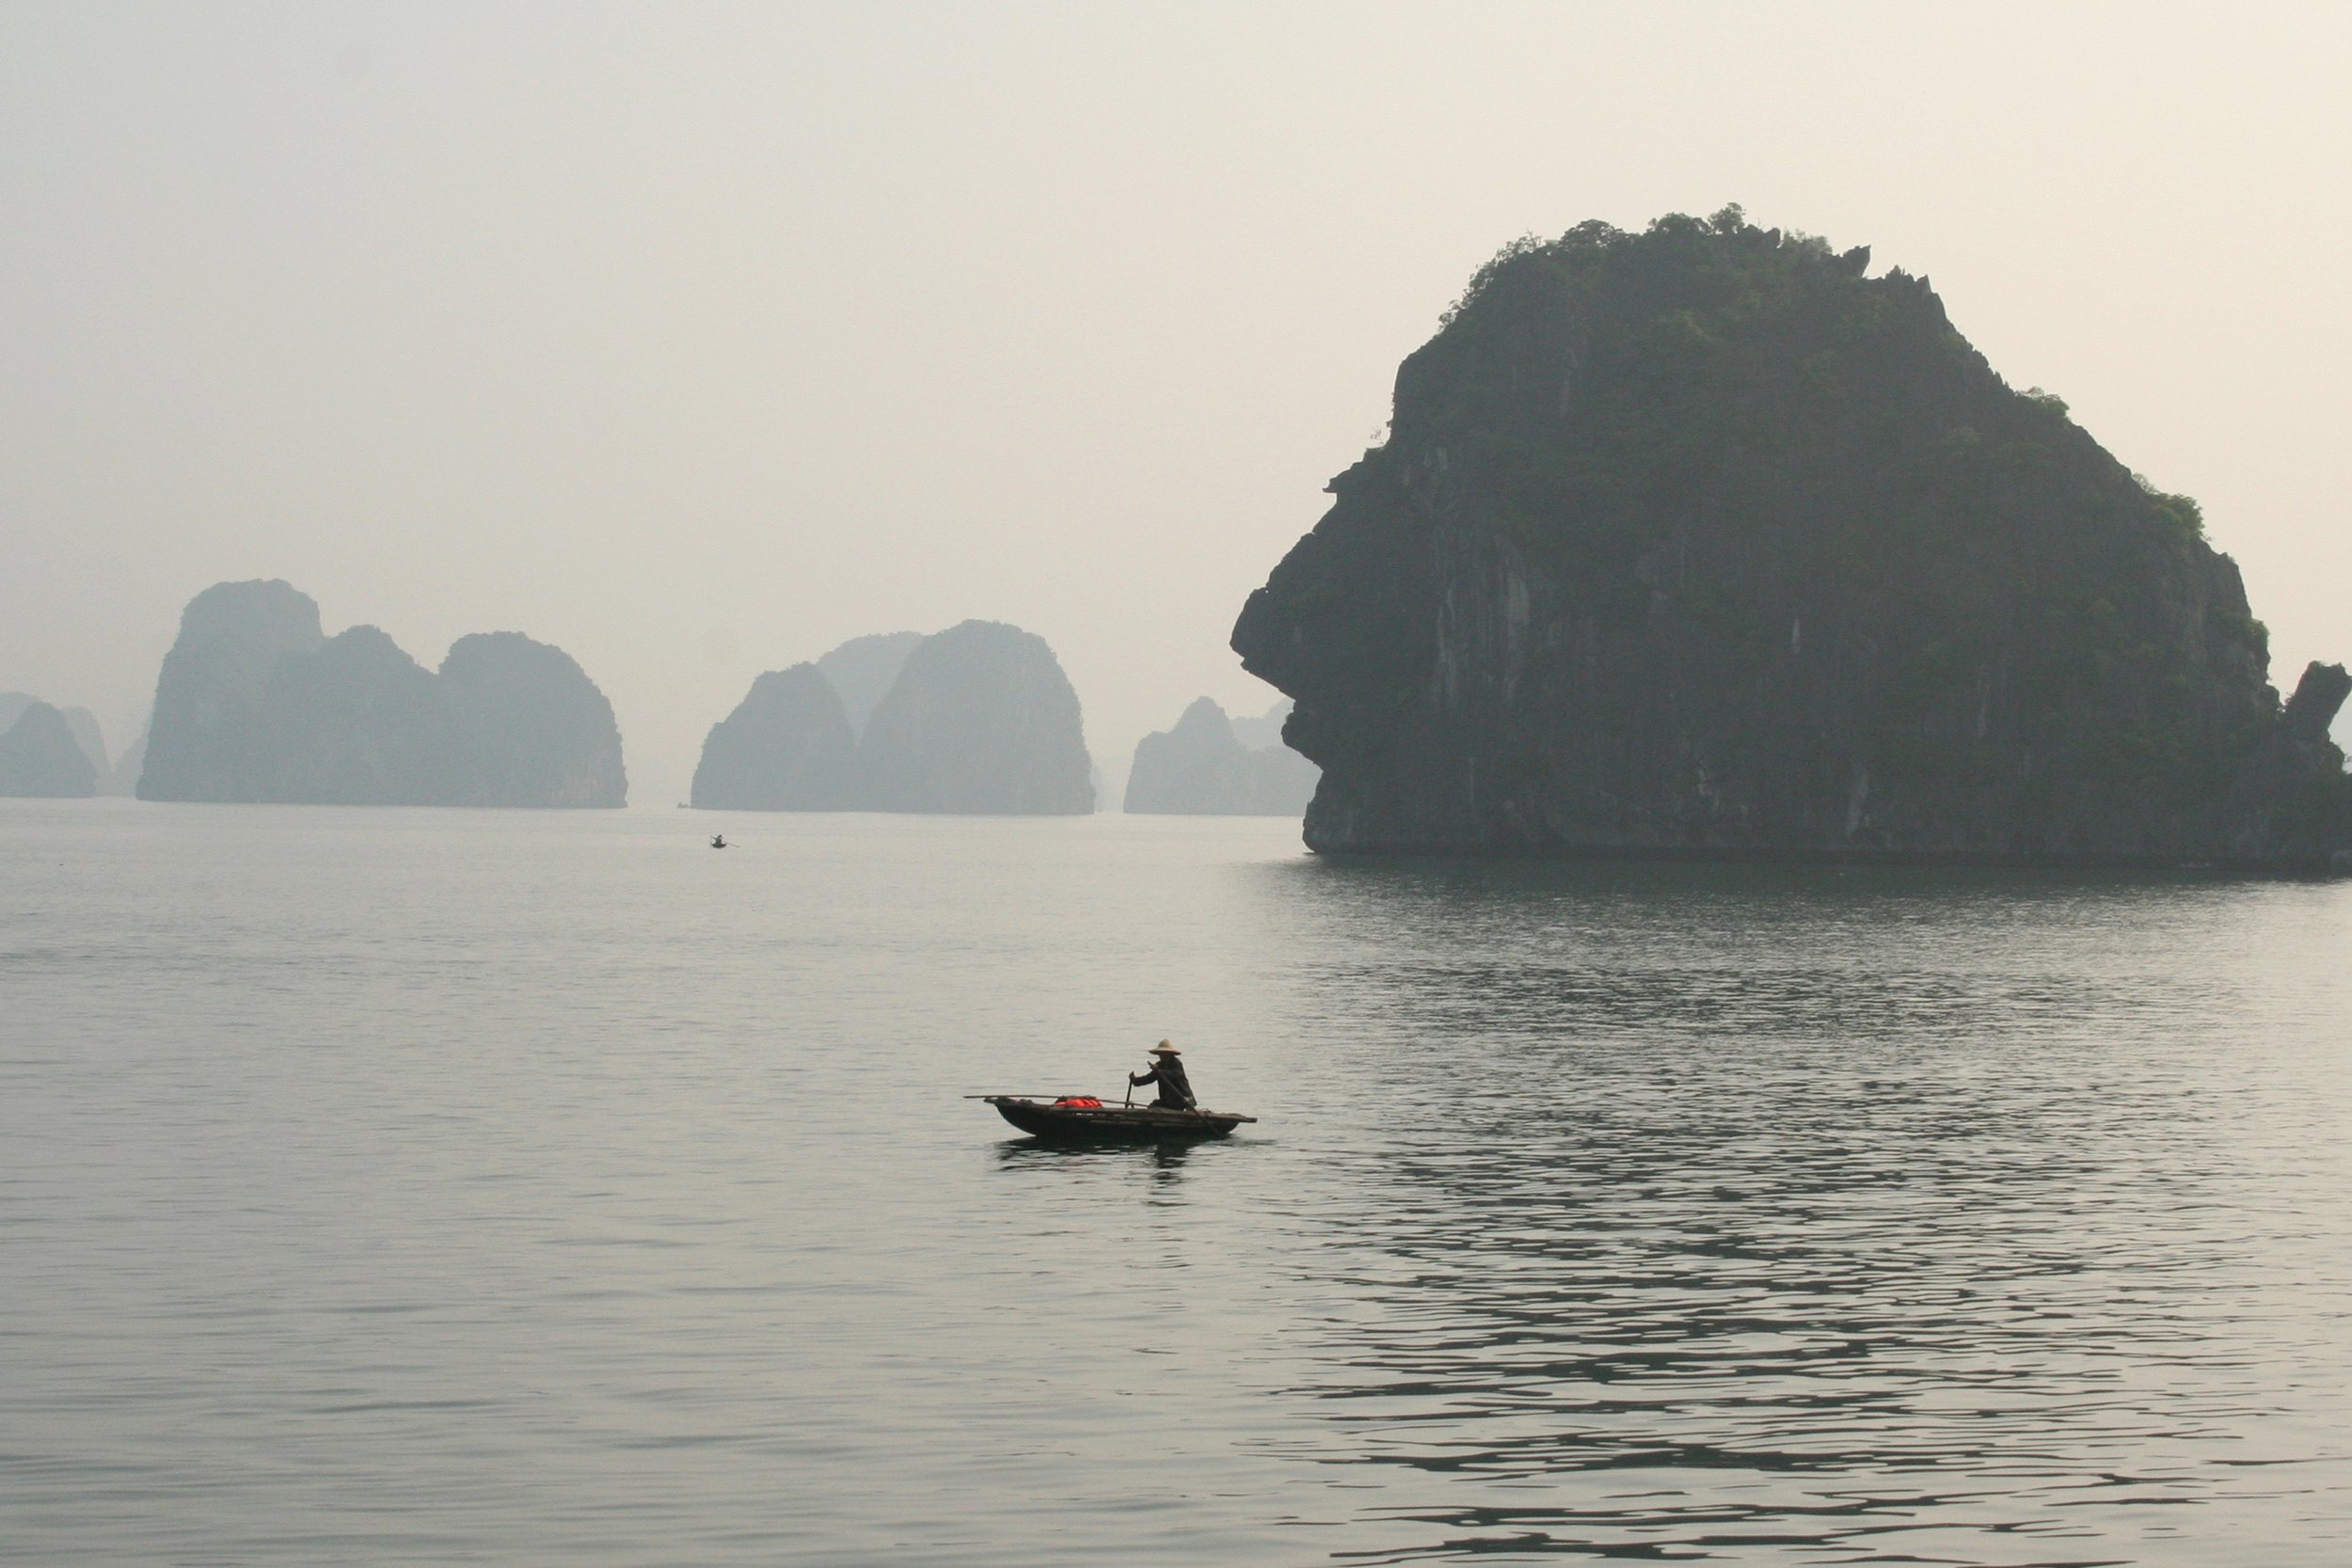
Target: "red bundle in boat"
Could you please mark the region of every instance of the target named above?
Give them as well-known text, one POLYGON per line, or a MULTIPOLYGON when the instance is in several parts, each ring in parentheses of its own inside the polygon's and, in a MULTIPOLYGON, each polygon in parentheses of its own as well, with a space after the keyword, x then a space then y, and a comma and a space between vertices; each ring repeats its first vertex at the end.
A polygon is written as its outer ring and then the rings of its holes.
POLYGON ((1102 1108, 1103 1102, 1099 1098, 1079 1096, 1081 1097, 1063 1097, 1057 1100, 1054 1103, 1057 1106, 1076 1108, 1102 1108))

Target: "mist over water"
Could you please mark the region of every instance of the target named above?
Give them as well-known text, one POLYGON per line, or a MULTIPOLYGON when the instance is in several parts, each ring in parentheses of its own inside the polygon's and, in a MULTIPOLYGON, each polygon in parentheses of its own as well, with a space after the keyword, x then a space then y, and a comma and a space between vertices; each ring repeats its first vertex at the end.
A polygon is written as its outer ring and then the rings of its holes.
POLYGON ((728 816, 723 854, 702 816, 151 806, 0 801, 0 1561, 1100 1564, 1623 1558, 1747 1563, 2333 1564, 2352 1555, 2352 1188, 2351 886, 2016 874, 1312 861, 1282 820, 728 816), (1178 1038, 1205 1103, 1263 1117, 1228 1145, 1071 1154, 1035 1148, 961 1093, 1107 1091, 1161 1035, 1178 1038))

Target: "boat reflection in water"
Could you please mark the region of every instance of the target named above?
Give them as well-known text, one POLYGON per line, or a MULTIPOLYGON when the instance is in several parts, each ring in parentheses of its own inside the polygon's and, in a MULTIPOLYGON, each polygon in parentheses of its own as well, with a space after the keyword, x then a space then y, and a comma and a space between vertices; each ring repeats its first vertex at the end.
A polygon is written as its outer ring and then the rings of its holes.
POLYGON ((1187 1164, 1204 1147, 1200 1140, 1144 1143, 1081 1144, 1020 1137, 1003 1141, 995 1149, 995 1167, 1006 1172, 1051 1173, 1149 1171, 1172 1178, 1182 1173, 1187 1164))

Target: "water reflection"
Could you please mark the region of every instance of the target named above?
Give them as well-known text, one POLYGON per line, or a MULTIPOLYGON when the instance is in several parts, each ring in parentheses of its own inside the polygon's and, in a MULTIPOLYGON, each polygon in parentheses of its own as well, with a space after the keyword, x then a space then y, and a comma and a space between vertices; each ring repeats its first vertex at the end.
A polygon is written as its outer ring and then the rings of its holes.
POLYGON ((2260 1433, 2286 1370, 2260 1359, 2329 1356, 2324 1344, 2263 1345, 2234 1312, 2275 1265, 2231 1198, 2244 1158, 2222 1132, 2236 1117, 2201 1068, 2259 1005, 2209 962, 2184 908, 2246 891, 2139 879, 1850 878, 1757 868, 1269 867, 1272 896, 1327 958, 1287 976, 1296 1029, 1347 1062, 1366 1116, 1327 1129, 1349 1225, 1311 1254, 1304 1279, 1327 1310, 1294 1336, 1305 1374, 1284 1392, 1320 1414, 1290 1455, 1376 1480, 1355 1519, 1386 1544, 1340 1554, 1376 1562, 1487 1553, 1794 1560, 2103 1561, 2185 1503, 2296 1511, 2312 1476, 2279 1480, 2260 1433))
POLYGON ((998 1168, 1006 1170, 1066 1169, 1072 1166, 1119 1168, 1144 1167, 1161 1171, 1179 1171, 1201 1144, 1201 1140, 1142 1142, 1109 1140, 1078 1143, 1049 1141, 1032 1137, 1020 1137, 1000 1142, 995 1148, 998 1168))
POLYGON ((1906 1560, 2329 1567, 2352 1559, 2352 888, 1675 867, 1343 865, 1299 859, 1288 834, 1245 819, 970 820, 783 815, 760 828, 781 853, 712 858, 675 813, 457 815, 201 806, 80 816, 82 802, 0 802, 1 1147, 0 1560, 14 1562, 776 1564, 859 1568, 1295 1568, 1304 1562, 1597 1555, 1756 1564, 1906 1560), (953 1092, 1063 1081, 1079 1055, 1180 1036, 1210 1102, 1262 1116, 1230 1140, 1182 1148, 1045 1148, 953 1092))
POLYGON ((1080 1144, 1050 1142, 1028 1136, 1004 1141, 995 1147, 994 1166, 999 1172, 1062 1179, 1073 1177, 1114 1177, 1136 1172, 1147 1176, 1154 1199, 1173 1196, 1188 1163, 1201 1148, 1201 1140, 1140 1143, 1100 1142, 1080 1144))

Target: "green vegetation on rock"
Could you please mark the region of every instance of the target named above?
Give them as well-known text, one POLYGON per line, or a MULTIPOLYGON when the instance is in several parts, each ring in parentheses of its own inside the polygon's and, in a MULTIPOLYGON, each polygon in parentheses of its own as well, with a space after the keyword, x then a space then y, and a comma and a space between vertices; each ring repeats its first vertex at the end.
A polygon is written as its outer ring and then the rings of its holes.
POLYGON ((2266 676, 2268 646, 2232 562, 2211 549, 2197 502, 2142 482, 2074 422, 2059 397, 2010 388, 1953 327, 1924 277, 1867 275, 1870 253, 1754 226, 1733 207, 1708 220, 1670 214, 1637 235, 1589 222, 1550 242, 1517 241, 1480 270, 1433 339, 1400 367, 1390 437, 1331 484, 1337 502, 1246 607, 1233 640, 1247 666, 1297 699, 1292 741, 1327 769, 1307 830, 1316 847, 1890 854, 2315 863, 2352 845, 2352 795, 2331 743, 2290 737, 2266 676))

